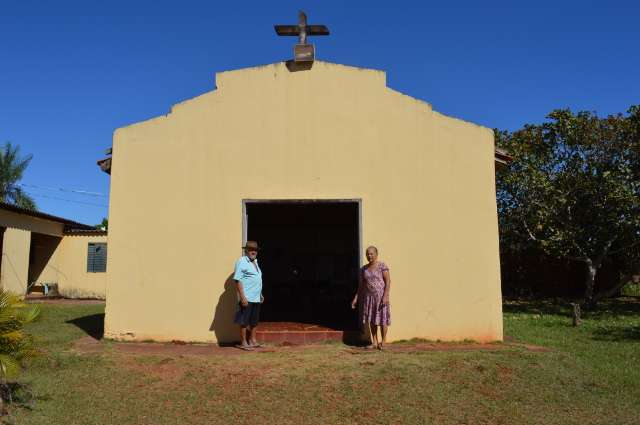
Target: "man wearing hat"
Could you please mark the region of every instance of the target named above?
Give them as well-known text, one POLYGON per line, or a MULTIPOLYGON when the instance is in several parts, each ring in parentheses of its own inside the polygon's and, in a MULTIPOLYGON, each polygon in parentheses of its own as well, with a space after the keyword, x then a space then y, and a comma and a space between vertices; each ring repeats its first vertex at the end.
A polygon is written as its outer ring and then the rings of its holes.
POLYGON ((257 256, 259 248, 257 242, 253 241, 247 241, 244 247, 245 254, 236 262, 234 274, 233 278, 236 282, 236 287, 239 299, 239 309, 235 317, 235 323, 240 325, 241 344, 237 347, 247 350, 251 350, 260 346, 256 340, 255 335, 259 319, 260 307, 264 299, 262 295, 262 273, 257 261, 257 256))

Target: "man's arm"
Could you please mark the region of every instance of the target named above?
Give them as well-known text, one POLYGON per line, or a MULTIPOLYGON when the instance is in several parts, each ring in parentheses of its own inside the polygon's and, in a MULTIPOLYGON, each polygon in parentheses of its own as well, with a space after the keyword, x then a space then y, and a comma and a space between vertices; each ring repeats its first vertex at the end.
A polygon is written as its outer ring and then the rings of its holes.
POLYGON ((240 299, 241 304, 246 307, 248 305, 248 301, 245 296, 243 286, 240 280, 235 280, 236 284, 236 290, 240 299))
POLYGON ((243 285, 240 280, 243 276, 242 265, 242 258, 237 261, 235 265, 233 278, 236 283, 236 290, 238 295, 240 299, 241 305, 246 307, 248 305, 248 301, 245 295, 243 285))

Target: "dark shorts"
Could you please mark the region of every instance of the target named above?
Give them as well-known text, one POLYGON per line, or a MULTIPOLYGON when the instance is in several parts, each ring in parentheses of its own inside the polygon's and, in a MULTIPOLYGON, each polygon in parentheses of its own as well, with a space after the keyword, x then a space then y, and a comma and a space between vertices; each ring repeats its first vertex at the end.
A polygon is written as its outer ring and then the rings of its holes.
POLYGON ((239 309, 236 313, 234 322, 244 327, 254 327, 258 325, 261 304, 259 303, 249 302, 247 306, 243 307, 239 302, 239 309))

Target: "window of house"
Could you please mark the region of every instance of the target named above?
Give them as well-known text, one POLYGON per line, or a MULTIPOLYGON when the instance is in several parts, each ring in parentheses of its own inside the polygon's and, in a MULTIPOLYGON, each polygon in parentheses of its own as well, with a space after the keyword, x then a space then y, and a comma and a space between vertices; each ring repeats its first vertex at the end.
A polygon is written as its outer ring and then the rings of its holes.
POLYGON ((107 243, 88 243, 87 272, 106 272, 107 248, 107 243))

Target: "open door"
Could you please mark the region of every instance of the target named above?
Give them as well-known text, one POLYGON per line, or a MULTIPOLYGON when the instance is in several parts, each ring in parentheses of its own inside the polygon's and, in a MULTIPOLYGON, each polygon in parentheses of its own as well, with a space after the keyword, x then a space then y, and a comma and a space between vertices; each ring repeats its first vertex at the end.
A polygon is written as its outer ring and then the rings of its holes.
POLYGON ((245 201, 244 206, 244 240, 255 240, 260 244, 259 262, 263 272, 263 293, 266 301, 262 307, 261 321, 269 322, 296 322, 314 324, 341 330, 356 329, 356 314, 350 307, 350 302, 357 288, 357 279, 360 261, 359 201, 245 201))

